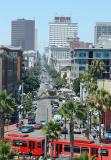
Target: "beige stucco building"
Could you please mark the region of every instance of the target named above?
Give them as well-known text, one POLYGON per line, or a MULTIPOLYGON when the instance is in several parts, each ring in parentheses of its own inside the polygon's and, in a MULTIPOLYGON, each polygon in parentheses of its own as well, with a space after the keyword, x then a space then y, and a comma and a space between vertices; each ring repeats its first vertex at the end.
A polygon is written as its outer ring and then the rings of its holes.
POLYGON ((103 88, 109 92, 111 95, 111 80, 106 79, 108 80, 104 79, 102 80, 98 80, 98 86, 99 88, 103 88))

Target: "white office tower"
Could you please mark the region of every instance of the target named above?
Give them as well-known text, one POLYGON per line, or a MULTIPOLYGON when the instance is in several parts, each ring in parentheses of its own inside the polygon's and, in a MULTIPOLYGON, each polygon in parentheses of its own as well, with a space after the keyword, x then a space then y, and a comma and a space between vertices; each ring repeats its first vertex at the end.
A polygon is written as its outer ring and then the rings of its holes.
POLYGON ((109 38, 110 35, 111 37, 111 22, 97 22, 94 29, 94 44, 98 44, 99 41, 101 37, 105 37, 109 38))
POLYGON ((65 47, 69 45, 68 40, 70 38, 74 38, 74 36, 77 36, 78 32, 78 25, 77 23, 73 23, 71 22, 71 18, 69 17, 55 17, 54 20, 54 22, 49 22, 49 47, 53 46, 58 47, 65 47))

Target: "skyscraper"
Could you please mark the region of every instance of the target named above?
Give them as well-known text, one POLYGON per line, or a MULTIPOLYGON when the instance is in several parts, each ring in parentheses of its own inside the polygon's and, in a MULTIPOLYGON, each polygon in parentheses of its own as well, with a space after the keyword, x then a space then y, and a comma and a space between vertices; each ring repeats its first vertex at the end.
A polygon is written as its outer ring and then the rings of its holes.
POLYGON ((51 46, 66 47, 68 44, 68 38, 73 38, 75 37, 73 36, 78 34, 78 25, 77 23, 73 23, 71 22, 71 18, 69 17, 55 17, 54 20, 54 22, 50 22, 49 25, 49 47, 51 46))
POLYGON ((35 50, 35 20, 34 20, 18 19, 17 20, 13 20, 11 24, 11 45, 17 47, 17 46, 21 46, 23 50, 35 50))
POLYGON ((99 40, 99 38, 103 37, 101 36, 106 36, 104 37, 111 35, 111 22, 97 22, 94 29, 94 44, 97 44, 99 40))

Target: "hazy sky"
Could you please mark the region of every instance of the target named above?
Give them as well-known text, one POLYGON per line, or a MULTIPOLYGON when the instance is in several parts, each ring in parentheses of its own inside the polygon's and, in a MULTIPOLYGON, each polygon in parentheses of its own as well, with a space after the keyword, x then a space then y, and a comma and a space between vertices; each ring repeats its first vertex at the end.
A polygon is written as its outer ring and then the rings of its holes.
POLYGON ((11 20, 14 20, 18 18, 33 19, 35 18, 36 22, 36 26, 38 30, 38 47, 41 52, 42 52, 44 47, 48 45, 48 23, 49 21, 53 21, 54 16, 71 16, 73 22, 78 22, 79 28, 79 36, 81 40, 94 42, 93 41, 94 33, 94 26, 97 21, 111 21, 111 0, 0 0, 0 44, 5 44, 9 45, 11 42, 11 20))

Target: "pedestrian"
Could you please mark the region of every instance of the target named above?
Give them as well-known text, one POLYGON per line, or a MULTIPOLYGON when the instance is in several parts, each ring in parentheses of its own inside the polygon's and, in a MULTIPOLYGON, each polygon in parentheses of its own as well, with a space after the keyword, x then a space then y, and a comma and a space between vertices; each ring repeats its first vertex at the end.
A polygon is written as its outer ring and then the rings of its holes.
POLYGON ((23 160, 25 160, 26 156, 26 155, 23 151, 22 158, 23 156, 23 160))
POLYGON ((92 134, 94 141, 96 137, 96 133, 93 133, 93 136, 92 134))
POLYGON ((32 152, 31 151, 29 152, 30 160, 32 160, 33 156, 32 158, 32 152))
POLYGON ((43 156, 41 156, 40 155, 39 160, 43 160, 43 156))

